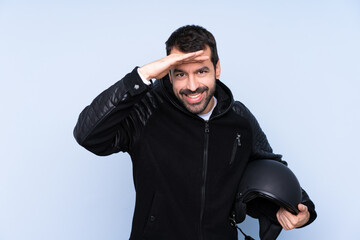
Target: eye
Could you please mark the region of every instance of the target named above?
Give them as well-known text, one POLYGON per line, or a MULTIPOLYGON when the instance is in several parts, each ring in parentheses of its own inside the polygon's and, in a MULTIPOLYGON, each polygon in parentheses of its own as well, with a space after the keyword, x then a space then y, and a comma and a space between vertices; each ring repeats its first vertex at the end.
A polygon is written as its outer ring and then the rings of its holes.
POLYGON ((198 73, 199 75, 203 75, 207 73, 209 71, 205 70, 199 70, 198 73))
POLYGON ((185 75, 185 73, 181 72, 179 72, 175 74, 175 77, 178 78, 183 78, 185 75))

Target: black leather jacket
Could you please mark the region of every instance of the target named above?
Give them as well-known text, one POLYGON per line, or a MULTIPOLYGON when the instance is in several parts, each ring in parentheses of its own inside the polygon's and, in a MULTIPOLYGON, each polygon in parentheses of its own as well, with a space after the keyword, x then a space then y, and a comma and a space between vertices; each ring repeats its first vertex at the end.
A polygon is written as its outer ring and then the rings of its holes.
MULTIPOLYGON (((237 240, 237 231, 230 225, 229 218, 236 194, 237 186, 247 161, 266 158, 281 161, 281 155, 274 154, 265 136, 254 117, 244 105, 239 102, 234 102, 230 90, 218 80, 215 95, 218 102, 208 122, 184 109, 173 93, 169 82, 166 77, 149 86, 143 83, 136 69, 96 97, 93 102, 82 111, 74 131, 74 135, 79 144, 97 155, 107 155, 121 151, 128 152, 132 158, 134 183, 136 191, 136 201, 130 240, 146 239, 167 240, 171 239, 192 240, 237 240)), ((310 198, 306 197, 302 200, 309 206, 313 206, 310 198)))

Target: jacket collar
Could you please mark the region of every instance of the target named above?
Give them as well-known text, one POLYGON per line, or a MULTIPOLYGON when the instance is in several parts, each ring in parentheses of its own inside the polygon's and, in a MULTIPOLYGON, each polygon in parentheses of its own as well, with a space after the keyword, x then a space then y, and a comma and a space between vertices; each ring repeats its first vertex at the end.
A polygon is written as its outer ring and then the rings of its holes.
MULTIPOLYGON (((218 117, 226 113, 232 106, 234 101, 233 98, 231 91, 226 85, 219 80, 216 80, 216 87, 215 94, 214 94, 218 101, 216 106, 210 118, 211 119, 218 117)), ((187 114, 194 116, 196 116, 196 115, 188 111, 178 99, 175 95, 172 89, 172 85, 168 76, 167 74, 165 77, 159 80, 158 80, 161 88, 165 94, 166 96, 175 107, 187 114)))

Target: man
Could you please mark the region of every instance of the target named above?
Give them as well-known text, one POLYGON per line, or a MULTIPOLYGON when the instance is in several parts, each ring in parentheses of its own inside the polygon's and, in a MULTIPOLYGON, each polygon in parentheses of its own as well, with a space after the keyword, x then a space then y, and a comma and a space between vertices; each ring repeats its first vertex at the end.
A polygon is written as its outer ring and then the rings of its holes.
MULTIPOLYGON (((74 131, 74 136, 80 144, 93 153, 103 156, 121 151, 128 152, 132 158, 136 201, 130 240, 146 239, 167 240, 171 239, 192 240, 237 240, 237 231, 230 223, 229 218, 236 195, 237 187, 246 163, 258 159, 272 159, 281 162, 281 155, 274 154, 265 136, 254 117, 244 105, 239 102, 234 102, 231 92, 219 79, 221 70, 215 40, 211 33, 199 26, 184 26, 173 33, 166 43, 167 56, 144 66, 137 68, 102 93, 88 106, 82 111, 74 131), (153 85, 150 79, 158 79, 153 85)), ((295 216, 281 208, 278 212, 277 219, 285 230, 300 227, 312 222, 316 216, 313 203, 304 191, 302 204, 299 204, 299 214, 295 216)))

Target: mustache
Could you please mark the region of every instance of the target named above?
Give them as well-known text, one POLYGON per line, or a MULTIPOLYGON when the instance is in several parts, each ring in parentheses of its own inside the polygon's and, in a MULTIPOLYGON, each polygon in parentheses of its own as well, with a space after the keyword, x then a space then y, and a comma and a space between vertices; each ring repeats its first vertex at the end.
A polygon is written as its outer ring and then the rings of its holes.
POLYGON ((197 88, 195 91, 192 91, 188 89, 182 89, 178 92, 181 94, 190 95, 188 94, 203 93, 204 91, 208 91, 209 89, 208 87, 204 86, 202 87, 197 88))

